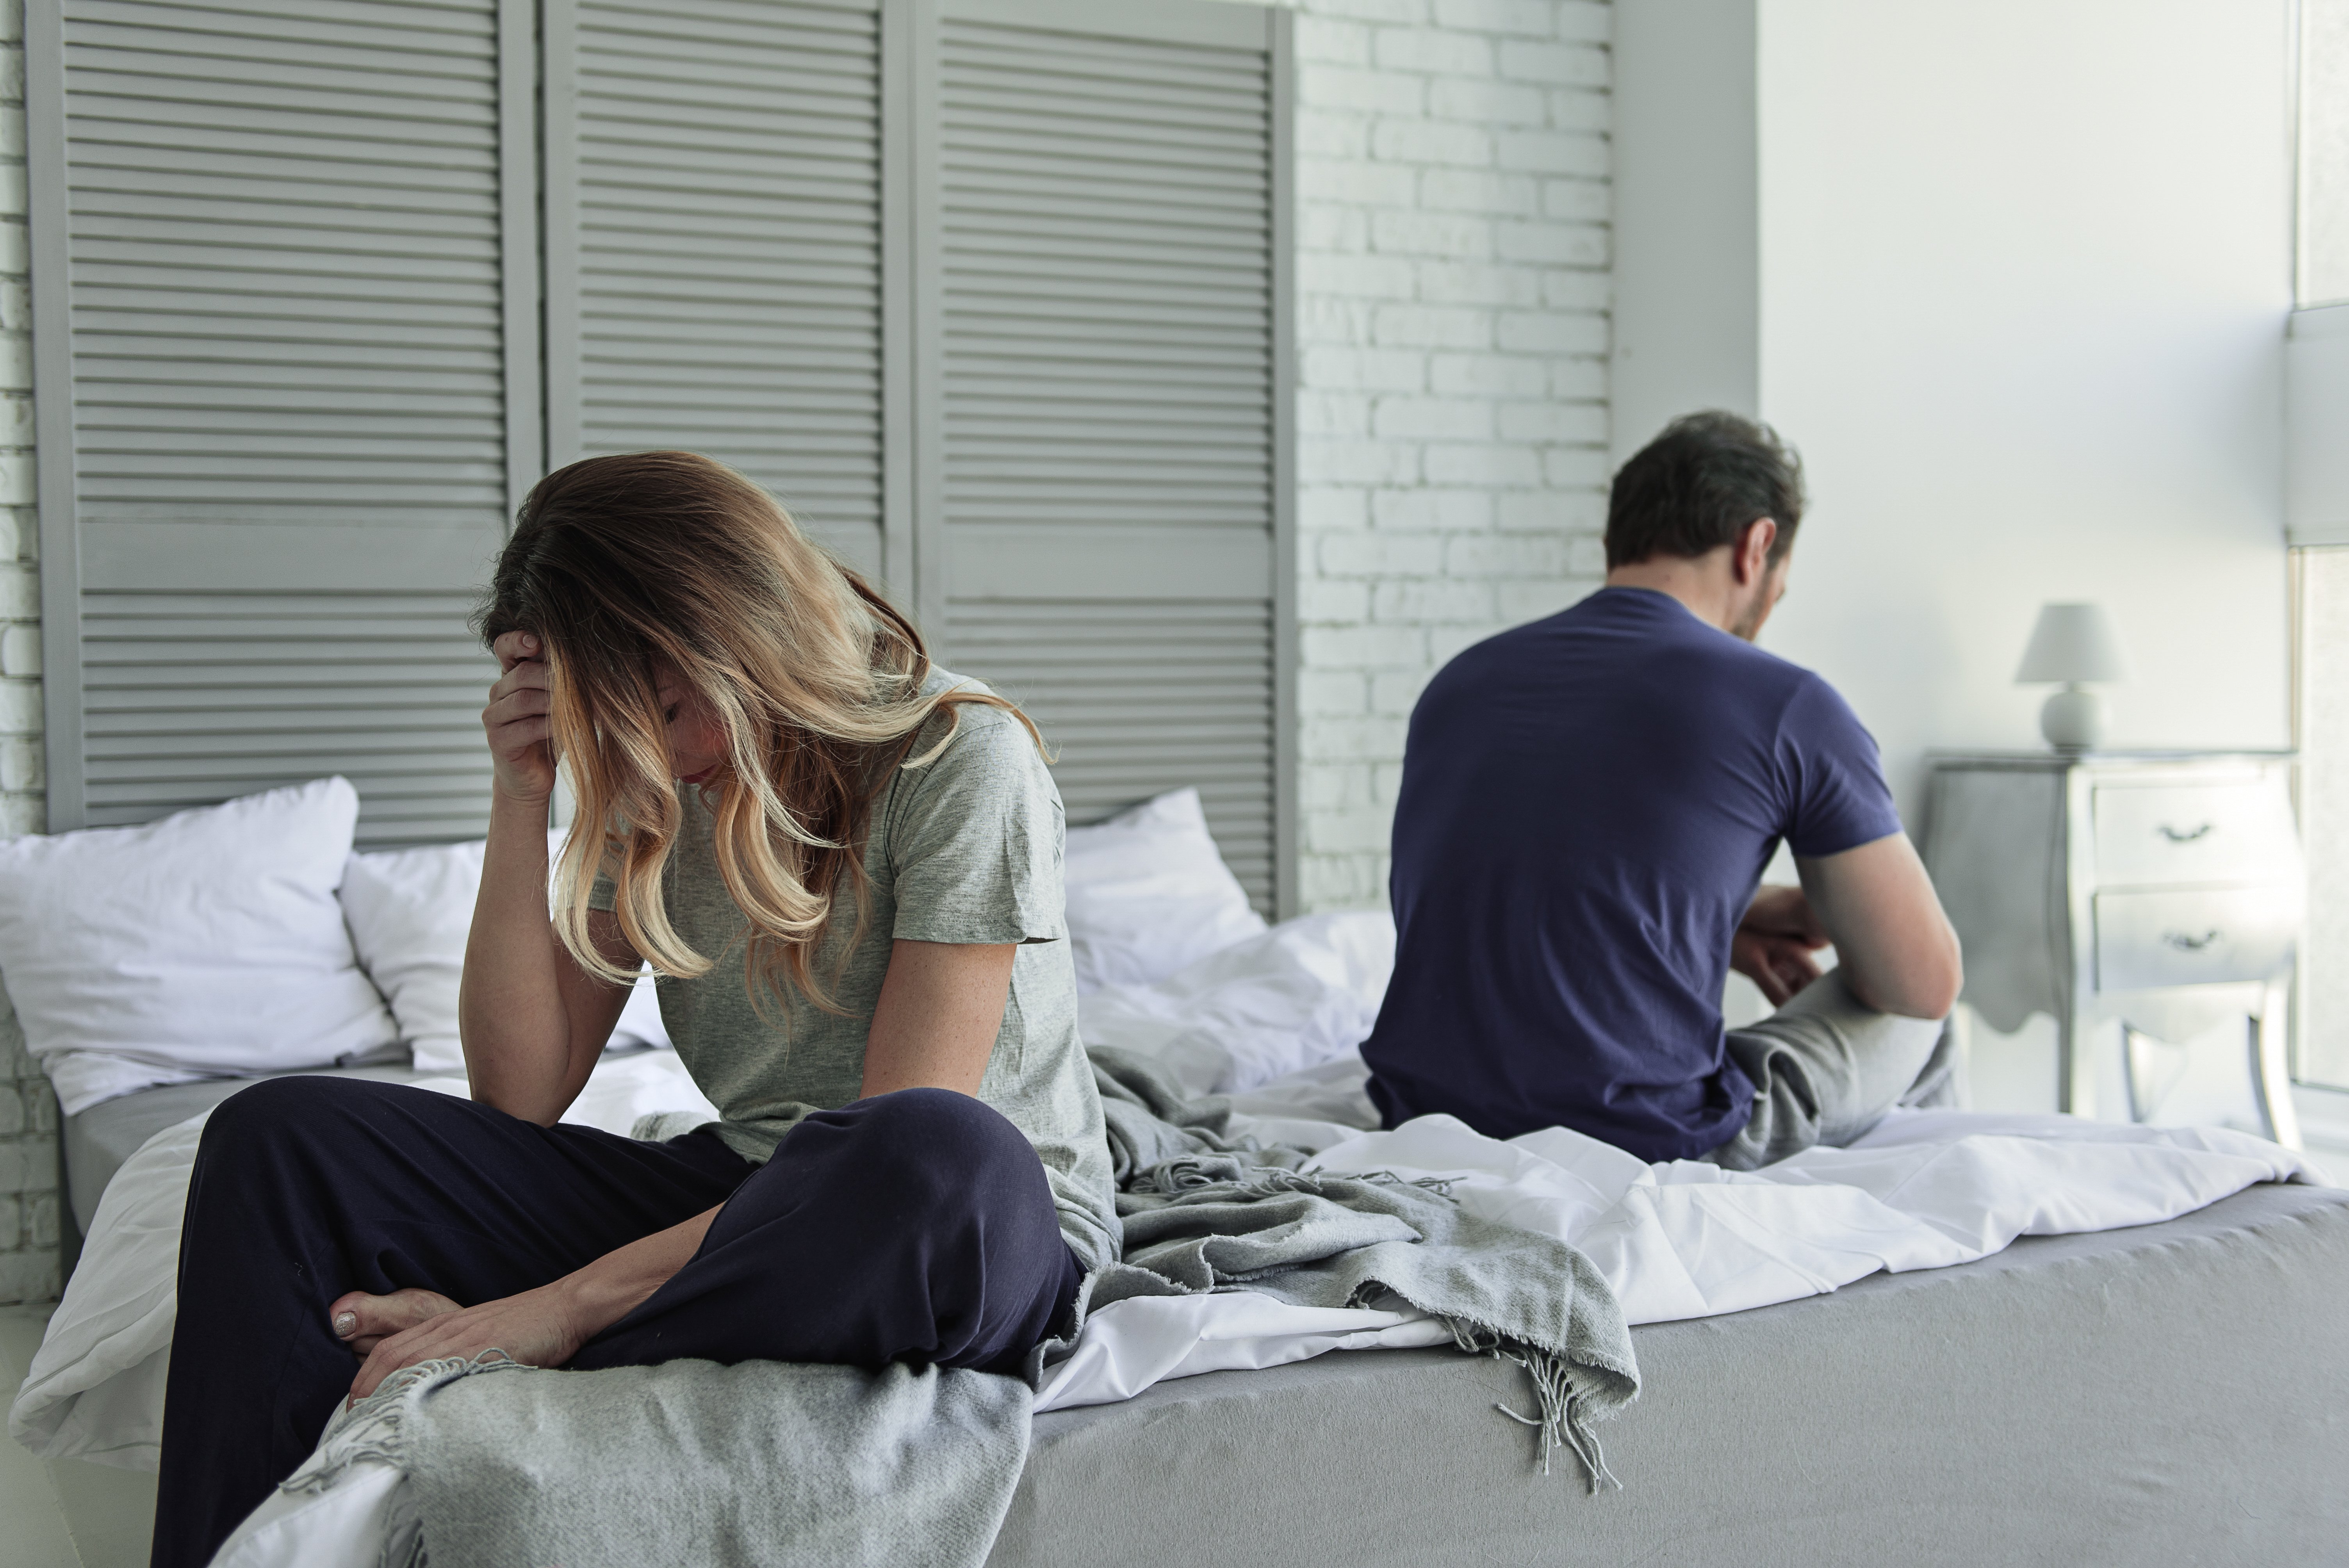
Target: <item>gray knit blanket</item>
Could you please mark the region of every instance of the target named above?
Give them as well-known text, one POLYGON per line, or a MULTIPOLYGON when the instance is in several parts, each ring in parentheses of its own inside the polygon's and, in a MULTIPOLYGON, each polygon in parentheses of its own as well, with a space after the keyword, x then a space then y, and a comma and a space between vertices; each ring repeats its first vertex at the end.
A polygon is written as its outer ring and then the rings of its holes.
MULTIPOLYGON (((968 1371, 688 1361, 588 1372, 543 1371, 489 1356, 409 1367, 331 1423, 317 1455, 286 1486, 318 1491, 360 1459, 385 1460, 406 1472, 385 1554, 388 1568, 639 1568, 648 1563, 790 1568, 978 1568, 989 1552, 1027 1458, 1033 1381, 1073 1340, 1040 1346, 1026 1380, 968 1371)), ((1537 1429, 1542 1469, 1560 1446, 1574 1454, 1592 1489, 1610 1481, 1593 1427, 1635 1398, 1639 1377, 1628 1332, 1604 1277, 1568 1244, 1465 1214, 1438 1185, 1305 1173, 1299 1150, 1258 1145, 1234 1131, 1226 1100, 1188 1099, 1143 1057, 1104 1049, 1092 1053, 1120 1191, 1125 1256, 1083 1282, 1078 1318, 1129 1297, 1247 1289, 1309 1306, 1407 1305, 1443 1319, 1463 1350, 1508 1358, 1527 1371, 1529 1412, 1499 1411, 1537 1429)))

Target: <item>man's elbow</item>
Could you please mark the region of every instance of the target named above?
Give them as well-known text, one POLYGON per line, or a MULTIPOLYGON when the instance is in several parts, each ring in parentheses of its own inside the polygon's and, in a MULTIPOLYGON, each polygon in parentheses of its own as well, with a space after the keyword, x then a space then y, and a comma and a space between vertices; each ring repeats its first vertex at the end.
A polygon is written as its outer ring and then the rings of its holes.
POLYGON ((1925 1019, 1941 1019, 1952 1011, 1963 985, 1962 958, 1958 940, 1951 931, 1928 950, 1910 954, 1889 975, 1849 974, 1845 981, 1860 1002, 1879 1012, 1925 1019))
POLYGON ((1935 966, 1935 972, 1928 978, 1913 1016, 1927 1018, 1945 1018, 1953 1009, 1963 987, 1962 960, 1956 941, 1952 936, 1945 959, 1935 966))

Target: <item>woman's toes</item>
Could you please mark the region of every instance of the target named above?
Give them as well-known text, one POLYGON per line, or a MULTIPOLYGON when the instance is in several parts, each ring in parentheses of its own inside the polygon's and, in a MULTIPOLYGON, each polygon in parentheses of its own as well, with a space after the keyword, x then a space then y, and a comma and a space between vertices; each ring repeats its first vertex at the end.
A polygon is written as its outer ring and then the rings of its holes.
POLYGON ((360 1292, 348 1293, 329 1305, 330 1331, 363 1354, 384 1337, 406 1331, 443 1314, 459 1310, 456 1303, 437 1293, 416 1287, 379 1295, 360 1292))

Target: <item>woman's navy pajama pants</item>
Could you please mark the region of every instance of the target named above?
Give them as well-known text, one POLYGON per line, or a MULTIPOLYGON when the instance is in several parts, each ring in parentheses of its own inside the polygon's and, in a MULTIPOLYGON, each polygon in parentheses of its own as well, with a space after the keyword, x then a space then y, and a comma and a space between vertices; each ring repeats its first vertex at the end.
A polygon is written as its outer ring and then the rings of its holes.
POLYGON ((693 1259, 636 1309, 590 1341, 568 1365, 587 1369, 693 1357, 731 1363, 752 1358, 877 1367, 895 1361, 1012 1372, 1071 1305, 1082 1271, 1062 1240, 1040 1161, 1021 1133, 991 1107, 945 1089, 910 1088, 813 1115, 792 1130, 768 1164, 751 1165, 707 1129, 657 1145, 575 1126, 543 1127, 446 1094, 361 1081, 297 1077, 261 1082, 222 1103, 205 1127, 191 1178, 182 1239, 152 1560, 157 1568, 196 1568, 310 1451, 360 1364, 329 1329, 328 1305, 347 1292, 428 1287, 468 1306, 547 1284, 617 1248, 723 1203, 693 1259))

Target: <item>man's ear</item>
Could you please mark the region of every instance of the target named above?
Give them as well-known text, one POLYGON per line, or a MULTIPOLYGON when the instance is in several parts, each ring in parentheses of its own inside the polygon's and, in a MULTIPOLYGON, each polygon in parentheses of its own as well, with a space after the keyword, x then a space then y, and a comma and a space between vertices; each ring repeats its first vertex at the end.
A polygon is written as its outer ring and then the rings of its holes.
POLYGON ((1746 525, 1733 552, 1733 562, 1736 581, 1741 586, 1759 581, 1768 571, 1770 552, 1777 538, 1778 527, 1774 519, 1764 516, 1746 525))

